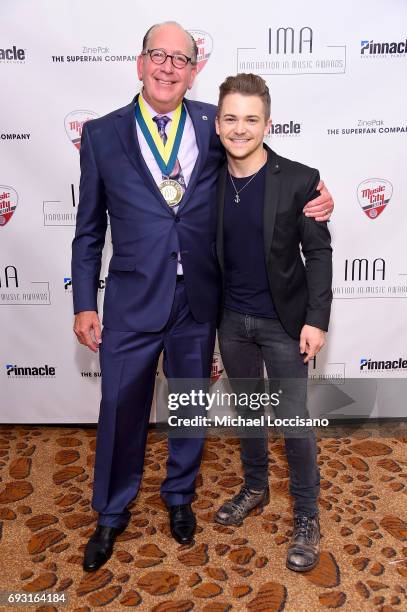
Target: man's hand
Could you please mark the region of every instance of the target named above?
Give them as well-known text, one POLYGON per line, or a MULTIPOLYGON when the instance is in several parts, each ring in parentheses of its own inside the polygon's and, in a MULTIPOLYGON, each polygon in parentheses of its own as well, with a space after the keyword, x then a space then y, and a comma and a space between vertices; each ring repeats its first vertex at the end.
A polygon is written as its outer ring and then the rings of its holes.
POLYGON ((307 203, 303 209, 304 214, 308 217, 314 217, 316 221, 328 221, 333 211, 334 207, 334 203, 332 199, 331 195, 325 186, 323 181, 318 182, 317 190, 321 192, 318 197, 307 203))
POLYGON ((308 363, 319 351, 325 343, 325 332, 318 328, 308 325, 304 325, 301 331, 300 340, 300 353, 302 354, 306 353, 306 357, 304 359, 304 363, 308 363))
POLYGON ((74 328, 73 328, 79 342, 80 343, 86 346, 91 350, 96 353, 102 340, 101 339, 101 327, 99 317, 96 311, 82 311, 75 316, 74 328))

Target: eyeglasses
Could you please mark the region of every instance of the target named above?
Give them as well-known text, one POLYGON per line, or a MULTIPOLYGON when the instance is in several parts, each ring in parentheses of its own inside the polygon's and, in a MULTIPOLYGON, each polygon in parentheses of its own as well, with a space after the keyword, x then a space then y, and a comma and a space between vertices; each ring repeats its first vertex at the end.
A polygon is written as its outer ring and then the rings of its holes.
POLYGON ((175 54, 171 55, 166 53, 164 49, 153 49, 142 52, 142 55, 146 55, 149 54, 151 59, 155 64, 160 65, 165 63, 168 57, 170 57, 173 66, 178 69, 186 67, 189 62, 193 63, 192 58, 180 53, 175 54))

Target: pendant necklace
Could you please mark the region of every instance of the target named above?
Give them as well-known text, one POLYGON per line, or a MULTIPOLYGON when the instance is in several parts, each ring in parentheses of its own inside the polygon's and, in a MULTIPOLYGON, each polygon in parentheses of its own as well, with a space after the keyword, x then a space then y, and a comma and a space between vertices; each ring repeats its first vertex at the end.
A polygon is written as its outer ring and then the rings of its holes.
POLYGON ((228 173, 231 181, 236 194, 234 198, 234 201, 237 205, 240 201, 240 197, 239 195, 243 189, 249 185, 252 180, 256 177, 261 168, 259 168, 259 170, 238 190, 237 190, 232 176, 228 170, 228 173))

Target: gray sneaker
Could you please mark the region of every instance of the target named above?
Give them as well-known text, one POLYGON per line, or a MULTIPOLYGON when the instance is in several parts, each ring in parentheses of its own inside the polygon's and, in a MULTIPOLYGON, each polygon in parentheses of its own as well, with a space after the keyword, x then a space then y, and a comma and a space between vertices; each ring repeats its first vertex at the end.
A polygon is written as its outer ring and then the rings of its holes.
POLYGON ((310 517, 300 514, 294 515, 294 529, 287 555, 286 567, 291 570, 299 572, 303 572, 308 571, 314 567, 318 563, 319 557, 320 532, 318 516, 310 517))
POLYGON ((231 499, 226 502, 220 507, 215 516, 215 521, 223 525, 242 525, 243 521, 252 509, 256 507, 262 507, 268 504, 270 500, 269 488, 268 486, 264 489, 260 491, 253 491, 244 485, 238 493, 231 499))

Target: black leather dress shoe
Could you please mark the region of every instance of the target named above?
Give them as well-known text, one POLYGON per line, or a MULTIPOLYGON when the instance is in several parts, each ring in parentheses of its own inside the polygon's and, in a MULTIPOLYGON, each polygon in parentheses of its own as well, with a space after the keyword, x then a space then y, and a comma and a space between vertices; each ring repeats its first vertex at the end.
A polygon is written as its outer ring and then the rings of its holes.
POLYGON ((185 544, 192 542, 196 527, 196 519, 191 507, 191 504, 186 504, 170 506, 168 508, 170 519, 170 524, 171 534, 178 543, 185 544))
POLYGON ((288 569, 299 572, 305 572, 315 567, 319 560, 320 550, 320 529, 318 516, 310 517, 297 513, 294 517, 294 529, 287 556, 286 565, 288 569))
POLYGON ((88 542, 85 549, 83 565, 84 571, 91 572, 95 571, 101 567, 111 557, 115 540, 117 536, 123 532, 126 527, 118 528, 98 525, 88 542))

